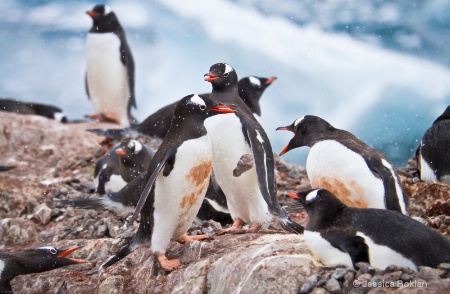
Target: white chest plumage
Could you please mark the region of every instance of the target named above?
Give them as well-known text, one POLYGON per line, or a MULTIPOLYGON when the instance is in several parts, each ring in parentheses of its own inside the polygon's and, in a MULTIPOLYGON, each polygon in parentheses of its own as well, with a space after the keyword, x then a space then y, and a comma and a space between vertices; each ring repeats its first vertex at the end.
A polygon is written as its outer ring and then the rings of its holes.
POLYGON ((341 251, 330 244, 330 242, 325 239, 321 236, 319 232, 305 230, 304 235, 305 241, 310 249, 316 257, 319 260, 325 265, 345 265, 346 267, 353 268, 352 261, 349 254, 345 252, 341 251))
POLYGON ((385 209, 384 186, 382 180, 374 175, 370 170, 362 157, 337 141, 331 140, 325 140, 313 145, 309 153, 306 164, 307 173, 313 188, 321 188, 329 190, 334 194, 342 201, 349 206, 365 208, 380 208, 385 209))
POLYGON ((171 238, 178 239, 187 232, 199 210, 202 203, 208 187, 212 166, 212 153, 210 141, 206 135, 199 138, 185 141, 178 149, 176 154, 174 166, 170 174, 166 178, 161 171, 155 182, 154 216, 154 225, 151 242, 151 248, 154 253, 164 253, 171 238))
POLYGON ((377 268, 383 269, 390 265, 394 264, 399 267, 408 267, 417 272, 417 266, 410 260, 401 254, 397 252, 386 246, 377 244, 368 236, 361 232, 357 232, 357 235, 363 237, 366 243, 369 248, 369 259, 371 265, 377 268))
POLYGON ((423 157, 421 153, 419 156, 420 172, 420 176, 421 180, 426 181, 437 181, 437 178, 434 172, 428 163, 423 157))
POLYGON ((2 276, 2 275, 5 265, 5 261, 4 261, 0 259, 0 280, 2 276))
POLYGON ((127 70, 125 66, 121 61, 120 50, 120 40, 114 33, 88 33, 87 38, 87 62, 86 66, 87 70, 87 83, 90 99, 95 110, 99 113, 107 112, 116 114, 119 118, 124 126, 129 124, 128 119, 128 114, 127 110, 130 93, 127 70))
POLYGON ((211 139, 213 147, 213 167, 217 182, 222 189, 227 199, 228 208, 233 219, 240 218, 246 222, 251 223, 257 222, 262 223, 269 222, 272 218, 267 205, 259 189, 255 166, 237 177, 233 176, 233 171, 236 167, 243 154, 253 154, 253 153, 242 132, 242 125, 240 119, 234 114, 213 116, 205 122, 205 126, 211 139))

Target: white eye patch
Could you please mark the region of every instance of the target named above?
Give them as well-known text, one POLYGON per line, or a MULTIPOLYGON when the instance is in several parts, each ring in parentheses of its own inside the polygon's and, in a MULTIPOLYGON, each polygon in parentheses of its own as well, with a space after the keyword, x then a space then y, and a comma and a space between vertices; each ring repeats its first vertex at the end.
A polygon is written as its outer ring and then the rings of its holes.
POLYGON ((249 81, 254 85, 258 87, 262 86, 261 85, 261 81, 257 78, 253 76, 249 76, 249 81))
POLYGON ((235 70, 232 68, 232 67, 225 63, 224 66, 225 64, 225 70, 224 75, 225 73, 229 73, 235 70))
POLYGON ((112 12, 112 10, 110 6, 106 5, 104 5, 104 15, 107 15, 112 12))
POLYGON ((294 126, 297 127, 304 119, 304 117, 305 116, 301 117, 294 121, 294 126))
POLYGON ((50 253, 55 254, 57 253, 57 251, 54 247, 48 246, 43 246, 45 247, 40 247, 37 249, 42 250, 48 250, 50 253))
POLYGON ((306 198, 306 202, 310 202, 314 200, 317 196, 318 190, 313 190, 315 191, 311 191, 310 194, 309 192, 306 198))
POLYGON ((206 104, 203 99, 199 96, 197 95, 193 95, 190 99, 191 103, 195 104, 200 105, 206 106, 206 104))

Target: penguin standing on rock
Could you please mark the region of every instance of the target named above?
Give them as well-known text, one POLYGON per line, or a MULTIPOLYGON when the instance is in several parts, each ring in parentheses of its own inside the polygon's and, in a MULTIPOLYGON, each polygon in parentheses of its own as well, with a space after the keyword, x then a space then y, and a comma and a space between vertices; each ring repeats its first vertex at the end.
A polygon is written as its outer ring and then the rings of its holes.
POLYGON ((212 147, 208 133, 203 124, 215 116, 227 116, 235 112, 233 105, 216 103, 210 99, 202 98, 197 95, 189 95, 182 99, 178 104, 175 110, 170 129, 151 162, 145 180, 145 186, 130 222, 130 225, 140 213, 141 219, 138 230, 128 245, 101 265, 101 269, 109 266, 131 253, 137 246, 150 243, 150 248, 157 257, 162 268, 170 271, 181 265, 177 259, 170 260, 166 257, 165 253, 171 239, 176 240, 183 243, 188 240, 199 240, 209 237, 205 235, 188 237, 186 233, 193 221, 204 198, 209 183, 212 166, 212 147))
POLYGON ((405 215, 384 209, 365 209, 348 207, 329 191, 322 189, 300 193, 288 192, 288 196, 299 201, 305 208, 309 218, 304 234, 305 241, 316 257, 326 265, 333 265, 340 264, 354 269, 357 262, 366 262, 377 268, 383 269, 392 264, 401 267, 408 267, 416 271, 419 266, 437 267, 441 263, 450 263, 450 242, 437 232, 421 223, 405 215))
POLYGON ((441 115, 435 120, 433 124, 425 133, 420 143, 417 157, 419 174, 422 181, 437 181, 450 184, 450 148, 449 150, 450 142, 450 106, 448 106, 442 115, 441 115))
POLYGON ((96 5, 93 10, 85 12, 93 19, 93 24, 87 36, 86 91, 96 113, 89 117, 97 120, 115 122, 126 128, 136 121, 131 114, 131 107, 136 107, 134 83, 134 61, 125 37, 125 33, 116 16, 109 6, 105 5, 96 5))
POLYGON ((51 247, 41 247, 36 249, 31 249, 17 253, 0 252, 0 293, 12 293, 12 288, 10 284, 10 281, 17 276, 26 274, 43 272, 55 269, 61 267, 79 263, 86 263, 85 260, 70 258, 66 257, 80 247, 75 247, 64 251, 51 247))
POLYGON ((281 155, 297 147, 307 146, 311 148, 307 158, 306 169, 312 188, 320 188, 329 190, 348 206, 364 208, 376 208, 394 210, 407 215, 407 202, 406 195, 400 182, 399 177, 392 164, 386 156, 358 139, 352 134, 346 131, 334 128, 331 124, 317 116, 308 115, 297 119, 289 126, 276 128, 279 130, 287 130, 293 132, 294 136, 280 154, 281 155))
POLYGON ((155 153, 154 150, 137 140, 124 140, 116 147, 112 149, 96 163, 94 173, 94 182, 97 188, 96 192, 102 195, 109 193, 117 192, 133 179, 147 171, 151 160, 155 153))
POLYGON ((205 80, 211 83, 213 88, 210 98, 217 103, 236 104, 238 110, 235 114, 212 117, 204 122, 210 136, 213 147, 213 170, 218 184, 225 194, 229 211, 234 221, 233 225, 229 230, 240 230, 244 223, 250 223, 251 227, 246 231, 251 232, 258 231, 264 223, 269 223, 275 217, 284 228, 299 233, 303 233, 303 228, 290 219, 289 215, 280 207, 276 195, 276 186, 274 172, 274 162, 272 149, 267 135, 250 110, 239 96, 238 87, 238 78, 234 69, 226 63, 218 63, 211 66, 209 73, 205 74, 205 80))

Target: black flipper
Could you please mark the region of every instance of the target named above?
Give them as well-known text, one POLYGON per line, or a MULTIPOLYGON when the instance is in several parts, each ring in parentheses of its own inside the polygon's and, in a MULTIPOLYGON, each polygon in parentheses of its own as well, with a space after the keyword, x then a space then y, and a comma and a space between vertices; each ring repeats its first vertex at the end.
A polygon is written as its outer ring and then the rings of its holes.
POLYGON ((135 221, 143 207, 150 193, 154 183, 157 177, 160 173, 164 167, 164 176, 167 176, 173 168, 174 158, 176 153, 176 149, 171 148, 164 154, 164 158, 159 162, 154 170, 150 174, 150 170, 146 175, 145 182, 146 184, 140 196, 139 200, 136 205, 136 209, 129 222, 129 227, 135 221))
POLYGON ((353 265, 356 269, 356 263, 363 262, 370 263, 369 256, 368 247, 363 238, 359 236, 355 235, 355 232, 346 230, 331 230, 319 233, 335 247, 340 250, 349 253, 353 265))
POLYGON ((121 139, 126 136, 129 135, 133 135, 138 134, 136 131, 131 128, 115 129, 106 129, 102 128, 104 129, 87 129, 87 131, 91 132, 98 135, 103 136, 114 139, 121 139))
POLYGON ((16 168, 16 166, 0 166, 0 172, 7 171, 11 170, 12 169, 16 168))

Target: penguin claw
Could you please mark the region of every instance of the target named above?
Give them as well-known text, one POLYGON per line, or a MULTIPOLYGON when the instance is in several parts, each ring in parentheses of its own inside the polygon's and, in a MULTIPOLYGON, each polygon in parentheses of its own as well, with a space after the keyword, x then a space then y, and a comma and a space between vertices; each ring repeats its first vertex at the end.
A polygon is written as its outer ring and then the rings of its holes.
POLYGON ((159 263, 162 269, 163 269, 166 271, 172 271, 180 267, 181 265, 180 261, 178 259, 174 259, 170 260, 163 254, 157 256, 159 263))

